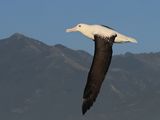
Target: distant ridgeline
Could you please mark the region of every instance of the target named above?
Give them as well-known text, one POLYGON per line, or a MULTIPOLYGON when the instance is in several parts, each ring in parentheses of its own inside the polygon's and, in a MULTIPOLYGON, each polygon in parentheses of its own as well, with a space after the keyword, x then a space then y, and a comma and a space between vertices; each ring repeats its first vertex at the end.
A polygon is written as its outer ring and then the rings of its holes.
MULTIPOLYGON (((70 120, 72 119, 77 120, 82 120, 81 112, 82 96, 87 74, 92 61, 92 56, 84 51, 70 49, 62 45, 49 46, 44 43, 16 32, 10 37, 0 40, 0 107, 0 120, 49 120, 53 119, 70 120)), ((94 106, 95 109, 91 109, 85 117, 88 120, 150 120, 160 120, 160 79, 160 53, 147 53, 137 54, 127 53, 123 55, 117 55, 113 57, 107 80, 104 83, 102 87, 101 92, 94 106)))

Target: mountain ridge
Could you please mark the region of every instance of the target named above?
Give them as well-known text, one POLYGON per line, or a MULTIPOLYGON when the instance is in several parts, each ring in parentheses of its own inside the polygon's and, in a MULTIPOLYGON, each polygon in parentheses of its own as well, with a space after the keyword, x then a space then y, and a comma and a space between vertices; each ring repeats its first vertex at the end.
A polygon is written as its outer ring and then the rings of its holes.
MULTIPOLYGON (((24 120, 28 119, 33 120, 37 119, 39 120, 64 119, 68 120, 73 119, 82 119, 81 112, 82 96, 84 87, 85 87, 87 76, 92 60, 92 56, 84 51, 71 49, 59 44, 52 46, 47 45, 44 43, 19 33, 16 33, 7 38, 0 40, 0 97, 1 95, 0 104, 0 119, 7 120, 11 119, 14 120, 24 120)), ((160 108, 160 83, 159 79, 160 77, 159 73, 160 69, 160 52, 155 53, 142 53, 138 54, 128 53, 121 55, 114 55, 112 61, 110 69, 105 81, 104 82, 100 93, 95 104, 94 105, 84 118, 91 120, 99 119, 100 120, 117 120, 121 119, 132 120, 159 120, 160 116, 159 114, 160 108)))

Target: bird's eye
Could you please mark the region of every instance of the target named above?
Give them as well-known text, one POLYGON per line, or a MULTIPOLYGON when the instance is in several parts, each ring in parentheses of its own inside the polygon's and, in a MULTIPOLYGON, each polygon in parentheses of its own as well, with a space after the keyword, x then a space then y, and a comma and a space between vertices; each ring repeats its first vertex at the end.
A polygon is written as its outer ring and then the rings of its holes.
POLYGON ((81 27, 81 25, 78 25, 78 27, 81 27))

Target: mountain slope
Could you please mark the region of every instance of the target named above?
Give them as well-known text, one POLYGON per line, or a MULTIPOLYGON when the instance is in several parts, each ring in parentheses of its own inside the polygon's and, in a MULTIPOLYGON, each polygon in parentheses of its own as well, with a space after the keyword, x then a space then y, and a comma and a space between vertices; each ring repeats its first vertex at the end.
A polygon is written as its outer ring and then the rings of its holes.
MULTIPOLYGON (((82 119, 81 111, 82 97, 83 90, 85 85, 88 72, 92 60, 92 56, 83 51, 72 50, 62 45, 49 46, 39 41, 18 33, 16 33, 8 38, 0 40, 0 107, 0 119, 7 120, 39 120, 64 119, 68 120, 75 119, 82 119)), ((95 119, 104 120, 117 120, 121 119, 130 120, 152 120, 150 119, 159 120, 160 118, 159 112, 160 110, 160 80, 159 82, 160 74, 160 53, 149 53, 137 54, 127 53, 124 55, 118 55, 114 56, 111 65, 109 72, 96 102, 87 115, 84 117, 89 120, 97 120, 95 119)))

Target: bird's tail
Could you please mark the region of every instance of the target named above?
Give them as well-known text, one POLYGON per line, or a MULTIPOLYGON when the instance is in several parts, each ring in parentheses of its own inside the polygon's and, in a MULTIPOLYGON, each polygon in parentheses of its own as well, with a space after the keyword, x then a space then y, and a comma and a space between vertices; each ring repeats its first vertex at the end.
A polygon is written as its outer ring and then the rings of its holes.
POLYGON ((127 40, 129 41, 127 42, 138 43, 136 39, 129 37, 128 38, 127 40))
POLYGON ((138 43, 136 39, 123 35, 118 33, 116 38, 115 41, 117 43, 131 42, 132 43, 138 43))

